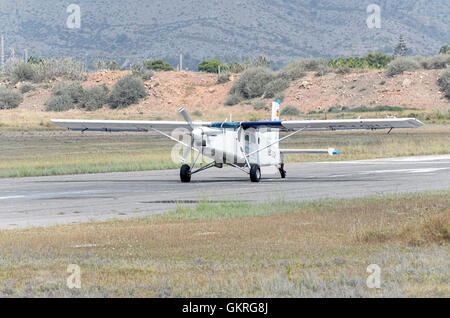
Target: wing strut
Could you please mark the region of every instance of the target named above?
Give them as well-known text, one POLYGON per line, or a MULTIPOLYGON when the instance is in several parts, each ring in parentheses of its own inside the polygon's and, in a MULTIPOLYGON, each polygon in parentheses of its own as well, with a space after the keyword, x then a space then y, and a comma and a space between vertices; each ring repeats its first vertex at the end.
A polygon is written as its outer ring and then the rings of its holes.
POLYGON ((249 157, 254 154, 261 152, 261 151, 266 149, 279 142, 291 137, 292 136, 308 128, 309 127, 304 127, 304 128, 297 130, 290 134, 277 140, 266 146, 256 150, 246 155, 246 157, 249 157))

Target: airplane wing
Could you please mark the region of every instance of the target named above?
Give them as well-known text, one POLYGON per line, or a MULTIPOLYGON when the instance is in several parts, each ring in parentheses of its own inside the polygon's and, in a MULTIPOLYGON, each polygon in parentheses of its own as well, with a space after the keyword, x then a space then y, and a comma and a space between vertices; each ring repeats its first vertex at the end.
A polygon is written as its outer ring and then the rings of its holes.
POLYGON ((369 129, 369 130, 382 129, 407 128, 417 128, 422 126, 425 124, 414 118, 391 118, 387 119, 352 119, 330 120, 304 120, 282 121, 256 122, 242 122, 241 125, 244 129, 261 127, 262 126, 281 129, 290 131, 297 130, 309 131, 344 130, 369 129))
MULTIPOLYGON (((185 121, 144 121, 122 120, 83 120, 61 119, 52 119, 51 122, 55 123, 55 124, 68 129, 78 131, 92 131, 115 132, 145 132, 152 131, 153 128, 161 131, 172 131, 177 128, 181 128, 190 129, 189 123, 185 121)), ((207 122, 193 122, 193 127, 210 126, 211 123, 207 122)))

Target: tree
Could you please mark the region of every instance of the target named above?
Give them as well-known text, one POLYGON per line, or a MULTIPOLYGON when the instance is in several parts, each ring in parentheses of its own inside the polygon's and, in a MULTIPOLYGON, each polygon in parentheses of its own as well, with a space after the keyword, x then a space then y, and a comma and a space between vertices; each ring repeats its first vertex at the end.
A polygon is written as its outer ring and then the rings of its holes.
POLYGON ((450 47, 447 43, 446 45, 442 46, 439 52, 439 54, 450 54, 450 47))
POLYGON ((202 62, 198 65, 198 71, 203 72, 214 73, 218 73, 219 71, 219 65, 222 72, 223 71, 224 71, 226 67, 222 62, 215 59, 211 60, 206 60, 202 62))
POLYGON ((403 36, 400 36, 399 39, 398 43, 394 49, 394 56, 406 56, 408 52, 407 44, 405 38, 404 40, 403 36))
POLYGON ((157 60, 148 61, 144 61, 144 66, 148 69, 156 71, 171 71, 175 69, 167 62, 166 62, 161 59, 157 59, 157 60))

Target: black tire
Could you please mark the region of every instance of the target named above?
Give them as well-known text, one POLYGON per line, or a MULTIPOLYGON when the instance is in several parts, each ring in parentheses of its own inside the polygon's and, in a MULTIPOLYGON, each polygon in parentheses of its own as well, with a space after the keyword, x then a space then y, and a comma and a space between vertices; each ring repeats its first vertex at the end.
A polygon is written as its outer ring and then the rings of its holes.
POLYGON ((191 170, 189 165, 184 164, 180 169, 180 178, 181 182, 186 183, 190 182, 191 180, 191 170))
POLYGON ((284 164, 281 164, 281 167, 279 169, 280 174, 282 179, 285 179, 286 177, 286 171, 284 169, 284 164))
POLYGON ((252 164, 251 167, 250 172, 250 176, 251 182, 260 182, 261 176, 261 171, 259 165, 255 164, 252 164))

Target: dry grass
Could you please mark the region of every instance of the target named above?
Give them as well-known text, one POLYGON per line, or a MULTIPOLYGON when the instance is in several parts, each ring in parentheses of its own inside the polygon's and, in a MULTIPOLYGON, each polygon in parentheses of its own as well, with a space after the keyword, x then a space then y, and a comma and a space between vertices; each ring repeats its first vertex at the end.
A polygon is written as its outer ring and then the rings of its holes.
POLYGON ((401 296, 450 297, 449 237, 450 190, 432 193, 377 197, 349 200, 325 200, 306 203, 275 202, 267 205, 255 205, 244 203, 200 204, 195 208, 181 206, 169 214, 142 219, 20 230, 5 230, 0 232, 0 293, 9 296, 83 296, 222 297, 301 297, 305 296, 346 297, 401 296), (366 287, 366 267, 374 262, 382 268, 382 289, 372 291, 366 287), (78 264, 82 271, 82 289, 70 291, 65 285, 67 264, 78 264))
MULTIPOLYGON (((137 134, 82 133, 62 131, 0 131, 0 177, 11 177, 122 171, 133 171, 157 169, 177 168, 180 164, 172 163, 170 153, 174 143, 160 135, 137 134)), ((324 155, 285 155, 286 162, 304 161, 330 161, 362 159, 416 155, 439 154, 450 153, 450 128, 445 126, 427 126, 419 129, 409 130, 395 130, 389 135, 382 131, 370 132, 365 131, 345 132, 301 133, 281 143, 282 148, 325 148, 333 147, 343 152, 341 155, 331 157, 324 155)))

